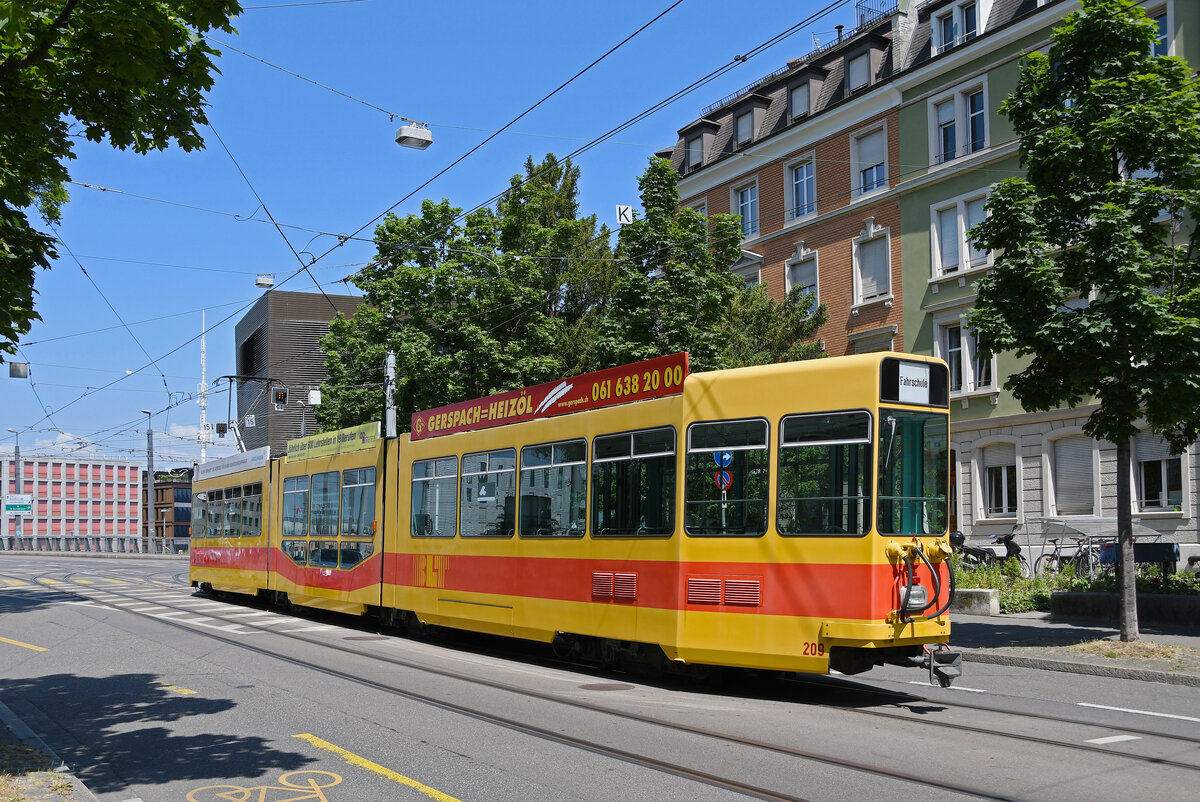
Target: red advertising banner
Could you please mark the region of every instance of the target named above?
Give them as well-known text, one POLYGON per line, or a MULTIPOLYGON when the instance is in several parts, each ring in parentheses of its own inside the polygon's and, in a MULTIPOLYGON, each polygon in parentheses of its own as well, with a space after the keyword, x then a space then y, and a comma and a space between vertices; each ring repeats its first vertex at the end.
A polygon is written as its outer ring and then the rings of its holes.
POLYGON ((419 412, 412 415, 410 438, 416 440, 566 414, 682 393, 688 370, 688 353, 681 352, 654 359, 526 388, 419 412))

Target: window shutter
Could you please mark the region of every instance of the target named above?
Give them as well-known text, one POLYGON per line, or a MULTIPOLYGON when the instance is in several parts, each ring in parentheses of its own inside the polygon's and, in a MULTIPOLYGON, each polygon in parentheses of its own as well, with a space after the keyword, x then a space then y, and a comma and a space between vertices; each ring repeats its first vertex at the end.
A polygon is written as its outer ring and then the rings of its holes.
POLYGON ((1135 441, 1135 457, 1137 462, 1156 461, 1170 458, 1170 448, 1168 442, 1160 436, 1148 431, 1138 432, 1135 441))
POLYGON ((810 107, 809 84, 806 82, 793 88, 792 87, 790 100, 791 104, 791 114, 794 119, 808 114, 810 107))
POLYGON ((869 84, 869 54, 862 54, 849 60, 847 69, 849 76, 849 87, 851 91, 869 84))
POLYGON ((854 341, 853 345, 855 354, 889 351, 893 350, 893 335, 889 333, 886 333, 863 338, 854 341))
POLYGON ((939 248, 941 268, 943 272, 951 272, 957 269, 959 264, 959 240, 957 207, 941 210, 937 213, 938 219, 938 226, 939 248))
POLYGON ((817 277, 816 260, 812 258, 789 264, 789 289, 800 288, 811 288, 815 290, 817 283, 817 277))
POLYGON ((987 447, 983 449, 983 462, 985 468, 1009 466, 1016 464, 1015 445, 1011 444, 995 444, 987 447))
POLYGON ((890 291, 888 269, 887 237, 880 237, 875 239, 860 241, 858 246, 861 301, 884 295, 890 291))
POLYGON ((886 142, 884 130, 881 129, 859 137, 857 141, 858 158, 860 169, 877 164, 883 164, 886 160, 886 142))
POLYGON ((1058 439, 1053 443, 1054 457, 1054 484, 1057 513, 1061 515, 1085 515, 1093 513, 1092 439, 1082 435, 1074 435, 1058 439))

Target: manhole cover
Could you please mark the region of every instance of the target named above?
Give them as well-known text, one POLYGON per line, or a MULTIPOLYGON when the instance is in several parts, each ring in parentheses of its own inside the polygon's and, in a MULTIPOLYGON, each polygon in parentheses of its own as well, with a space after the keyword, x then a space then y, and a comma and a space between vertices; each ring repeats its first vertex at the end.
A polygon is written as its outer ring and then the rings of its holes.
POLYGON ((632 690, 635 686, 627 684, 617 683, 597 683, 578 686, 584 690, 609 691, 632 690))
POLYGON ((387 640, 387 638, 383 636, 348 636, 343 639, 349 641, 380 641, 387 640))

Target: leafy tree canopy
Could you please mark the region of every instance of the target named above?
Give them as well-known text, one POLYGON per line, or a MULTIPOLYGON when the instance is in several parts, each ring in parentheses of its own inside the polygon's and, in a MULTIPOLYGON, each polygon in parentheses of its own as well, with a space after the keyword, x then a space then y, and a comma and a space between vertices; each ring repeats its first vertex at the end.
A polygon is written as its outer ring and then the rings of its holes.
POLYGON ((1135 423, 1142 416, 1178 450, 1196 439, 1200 425, 1200 278, 1195 263, 1196 233, 1178 234, 1180 221, 1195 219, 1200 190, 1200 94, 1183 59, 1151 56, 1157 28, 1138 6, 1119 0, 1085 0, 1082 10, 1069 16, 1053 35, 1050 53, 1026 56, 1016 91, 1001 107, 1019 135, 1027 177, 1008 179, 995 185, 986 207, 990 216, 971 232, 976 243, 995 253, 995 270, 979 283, 979 300, 970 320, 985 347, 1032 358, 1027 367, 1004 383, 1027 409, 1041 410, 1099 400, 1086 428, 1090 436, 1125 442, 1136 432, 1135 423))
POLYGON ((0 4, 0 352, 15 353, 16 341, 39 318, 34 308, 34 268, 46 268, 56 255, 53 238, 33 227, 25 211, 35 206, 47 223, 55 224, 66 195, 64 184, 70 177, 65 162, 74 157, 72 138, 80 135, 98 143, 106 138, 114 147, 143 153, 167 148, 173 140, 186 150, 204 147, 197 127, 206 123, 203 95, 213 84, 213 51, 201 36, 210 29, 234 33, 229 21, 242 10, 235 0, 85 0, 9 0, 0 4))
POLYGON ((571 372, 583 361, 579 350, 588 337, 577 325, 582 316, 609 292, 611 264, 608 230, 591 217, 577 218, 578 168, 549 156, 539 165, 527 159, 524 176, 515 176, 497 211, 479 210, 464 217, 447 202, 424 201, 421 216, 389 217, 376 230, 380 258, 354 277, 354 284, 364 291, 366 304, 352 318, 335 320, 325 342, 329 378, 318 420, 328 429, 383 417, 383 362, 388 349, 396 354, 398 378, 395 399, 400 427, 404 431, 413 412, 457 401, 539 383, 571 372))

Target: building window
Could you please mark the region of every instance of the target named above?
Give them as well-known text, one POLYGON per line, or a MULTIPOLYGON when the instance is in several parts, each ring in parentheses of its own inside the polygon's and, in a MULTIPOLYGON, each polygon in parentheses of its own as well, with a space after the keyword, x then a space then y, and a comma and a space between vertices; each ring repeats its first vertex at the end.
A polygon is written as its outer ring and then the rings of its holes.
POLYGON ((735 209, 741 217, 741 226, 743 237, 750 238, 758 235, 758 211, 757 182, 734 189, 735 209))
POLYGON ((702 164, 702 158, 703 154, 701 137, 697 137, 687 140, 685 155, 685 170, 690 171, 699 168, 702 164))
POLYGON ((735 144, 737 148, 743 147, 751 142, 753 137, 753 111, 747 111, 737 116, 735 122, 735 144))
POLYGON ((950 393, 965 393, 994 390, 993 381, 994 371, 991 359, 981 357, 978 336, 958 321, 941 326, 940 331, 940 356, 947 362, 949 370, 950 393))
POLYGON ((875 229, 872 219, 860 238, 854 239, 854 277, 856 290, 855 304, 863 304, 890 296, 890 255, 889 248, 890 238, 886 229, 875 229))
POLYGON ((1139 510, 1180 510, 1182 506, 1182 460, 1180 455, 1171 456, 1169 445, 1162 437, 1151 432, 1140 432, 1135 438, 1134 451, 1137 470, 1136 475, 1139 510))
POLYGON ((791 88, 789 95, 789 111, 791 119, 794 121, 803 117, 810 113, 810 87, 808 82, 806 82, 791 88))
POLYGON ((990 259, 989 252, 979 248, 969 240, 969 234, 972 228, 985 219, 985 195, 958 199, 950 204, 933 210, 932 228, 933 246, 931 250, 933 258, 933 274, 934 278, 988 266, 990 259))
POLYGON ((887 187, 887 164, 886 159, 887 147, 886 128, 882 127, 872 131, 856 135, 852 139, 851 145, 853 188, 856 194, 864 194, 887 187))
POLYGON ((1084 435, 1070 435, 1053 441, 1053 459, 1055 504, 1057 515, 1092 515, 1094 510, 1092 440, 1084 435))
POLYGON ((1169 37, 1167 11, 1164 9, 1150 18, 1157 24, 1157 34, 1155 43, 1152 49, 1152 56, 1164 56, 1169 55, 1169 37))
POLYGON ((982 150, 987 146, 986 97, 984 87, 977 85, 940 96, 930 101, 931 155, 931 164, 941 164, 982 150))
POLYGON ((1017 509, 1018 490, 1015 446, 1011 444, 997 444, 982 448, 983 487, 986 517, 1010 517, 1016 515, 1017 509))
POLYGON ((813 160, 810 158, 790 166, 788 170, 789 174, 790 193, 789 214, 790 218, 794 219, 813 214, 816 210, 815 166, 813 160))
POLYGON ((811 314, 819 303, 817 255, 815 251, 805 251, 802 243, 797 250, 797 255, 787 263, 786 281, 788 294, 798 289, 805 295, 812 295, 807 311, 811 314))
POLYGON ((870 76, 870 53, 864 53, 848 60, 847 65, 848 87, 850 92, 857 91, 868 85, 870 76))
POLYGON ((960 3, 944 14, 934 19, 934 36, 933 53, 936 55, 973 39, 979 34, 977 4, 973 1, 960 3))

